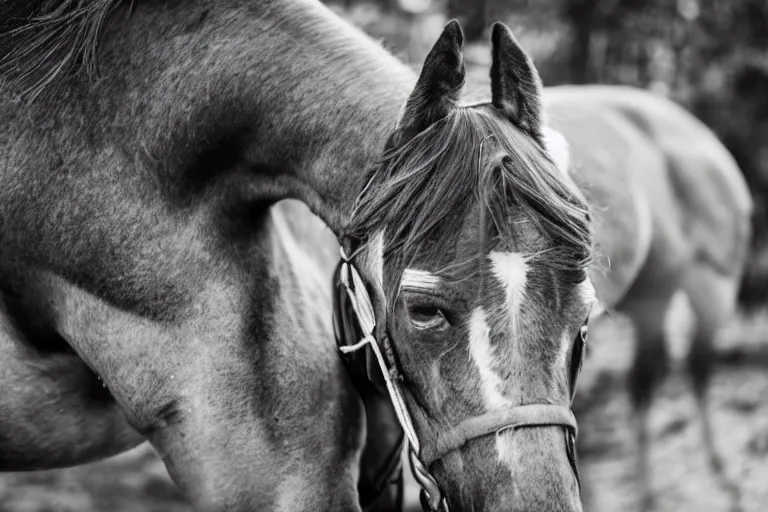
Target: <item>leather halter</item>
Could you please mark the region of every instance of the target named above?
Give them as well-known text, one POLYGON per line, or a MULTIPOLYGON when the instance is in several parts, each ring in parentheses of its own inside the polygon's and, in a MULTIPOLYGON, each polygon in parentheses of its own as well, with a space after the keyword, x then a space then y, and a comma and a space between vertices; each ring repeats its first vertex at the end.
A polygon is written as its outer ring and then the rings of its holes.
POLYGON ((421 504, 425 511, 438 512, 449 512, 447 500, 439 485, 428 469, 431 464, 463 446, 470 440, 511 429, 556 426, 564 426, 567 455, 580 489, 581 485, 575 454, 575 442, 577 434, 577 422, 570 407, 542 404, 534 404, 498 409, 464 420, 446 432, 439 433, 433 445, 423 446, 420 441, 404 398, 399 369, 394 350, 386 333, 376 340, 376 320, 372 302, 358 271, 342 247, 340 261, 336 273, 336 292, 334 304, 334 328, 338 347, 349 370, 359 387, 362 368, 367 381, 375 383, 378 379, 371 374, 378 367, 384 382, 378 387, 385 388, 404 433, 413 475, 421 487, 421 504), (357 328, 349 325, 356 319, 357 328), (351 340, 352 335, 358 340, 351 340))

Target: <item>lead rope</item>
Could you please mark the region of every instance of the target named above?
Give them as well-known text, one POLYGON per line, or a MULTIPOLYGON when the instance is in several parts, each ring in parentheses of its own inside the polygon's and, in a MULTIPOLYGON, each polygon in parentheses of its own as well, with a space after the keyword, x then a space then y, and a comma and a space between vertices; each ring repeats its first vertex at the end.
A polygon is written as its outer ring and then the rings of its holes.
POLYGON ((399 384, 395 383, 390 370, 374 336, 375 322, 375 316, 370 299, 365 291, 365 286, 355 267, 351 265, 345 252, 342 247, 340 251, 342 259, 341 279, 364 334, 363 339, 353 345, 339 347, 340 351, 345 354, 353 353, 368 346, 372 349, 384 378, 388 393, 398 420, 406 436, 409 447, 409 459, 415 477, 423 489, 422 500, 422 505, 428 504, 430 510, 437 512, 448 512, 447 503, 440 490, 438 484, 418 457, 420 450, 420 443, 400 389, 399 384), (349 281, 350 275, 352 279, 352 288, 349 281))

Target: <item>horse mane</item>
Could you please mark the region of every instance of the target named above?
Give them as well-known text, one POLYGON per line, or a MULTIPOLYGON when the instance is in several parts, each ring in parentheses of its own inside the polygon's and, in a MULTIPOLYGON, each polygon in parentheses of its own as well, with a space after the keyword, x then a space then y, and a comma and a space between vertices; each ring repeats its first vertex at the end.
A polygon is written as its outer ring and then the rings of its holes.
POLYGON ((55 83, 84 70, 91 76, 97 75, 96 55, 102 29, 113 9, 125 0, 0 0, 0 79, 10 87, 31 100, 50 90, 55 83))
MULTIPOLYGON (((519 235, 515 224, 522 216, 533 223, 556 247, 532 256, 570 282, 578 283, 586 279, 586 271, 593 259, 592 232, 589 208, 557 168, 545 150, 529 136, 514 126, 490 105, 458 108, 399 148, 389 150, 374 168, 369 182, 358 198, 344 235, 362 244, 366 242, 368 236, 386 229, 384 255, 395 273, 402 273, 418 255, 432 256, 436 260, 446 253, 446 244, 431 244, 429 240, 437 234, 457 239, 470 208, 475 204, 481 204, 481 239, 474 260, 453 265, 443 271, 452 278, 457 267, 477 269, 479 265, 470 265, 486 254, 491 240, 507 245, 519 235), (485 156, 483 147, 491 138, 499 150, 485 156)), ((388 301, 397 295, 400 278, 396 276, 385 291, 388 301)))

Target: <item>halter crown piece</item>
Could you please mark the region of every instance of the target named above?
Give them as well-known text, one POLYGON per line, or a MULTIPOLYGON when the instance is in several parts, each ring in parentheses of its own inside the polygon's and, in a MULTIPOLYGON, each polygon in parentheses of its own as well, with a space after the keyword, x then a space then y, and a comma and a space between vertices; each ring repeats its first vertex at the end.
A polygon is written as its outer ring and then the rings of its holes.
MULTIPOLYGON (((352 311, 339 311, 345 307, 337 300, 334 310, 334 325, 339 351, 346 356, 369 348, 383 377, 384 385, 408 444, 408 455, 414 477, 421 487, 421 504, 426 512, 449 512, 447 501, 439 485, 428 469, 429 465, 451 452, 460 448, 470 440, 511 429, 551 426, 562 426, 565 430, 566 452, 580 488, 580 480, 575 455, 575 441, 577 434, 577 424, 570 407, 545 404, 536 404, 517 406, 494 410, 462 421, 451 429, 437 435, 433 446, 422 446, 405 402, 399 377, 399 371, 388 336, 384 334, 379 341, 375 338, 376 320, 372 302, 358 271, 342 247, 341 258, 337 272, 337 292, 345 296, 345 303, 352 311), (358 340, 350 340, 351 333, 346 329, 344 320, 350 317, 354 314, 359 328, 354 331, 362 337, 358 340)), ((372 378, 368 366, 368 379, 372 378)))

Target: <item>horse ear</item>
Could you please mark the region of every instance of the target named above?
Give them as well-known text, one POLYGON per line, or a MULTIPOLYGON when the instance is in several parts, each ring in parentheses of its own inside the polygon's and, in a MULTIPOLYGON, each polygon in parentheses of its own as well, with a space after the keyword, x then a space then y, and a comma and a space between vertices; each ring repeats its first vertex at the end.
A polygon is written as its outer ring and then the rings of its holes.
POLYGON ((492 104, 506 115, 512 123, 531 134, 536 140, 541 142, 542 109, 541 104, 542 85, 537 71, 532 61, 519 44, 508 28, 503 23, 497 22, 493 24, 492 35, 492 66, 491 70, 492 104))
POLYGON ((452 20, 446 26, 435 44, 427 56, 419 78, 414 89, 406 103, 393 135, 392 144, 397 146, 406 142, 435 122, 445 117, 457 103, 465 77, 465 67, 462 54, 463 36, 460 25, 456 20, 452 20))

